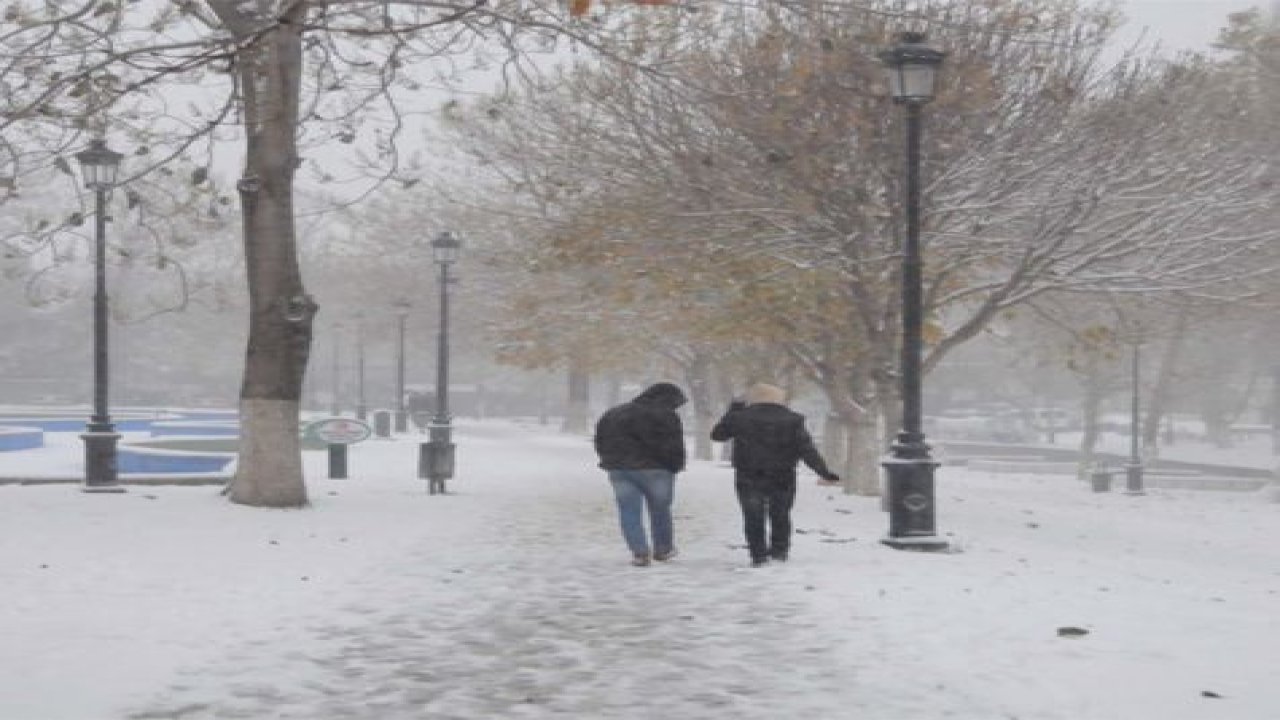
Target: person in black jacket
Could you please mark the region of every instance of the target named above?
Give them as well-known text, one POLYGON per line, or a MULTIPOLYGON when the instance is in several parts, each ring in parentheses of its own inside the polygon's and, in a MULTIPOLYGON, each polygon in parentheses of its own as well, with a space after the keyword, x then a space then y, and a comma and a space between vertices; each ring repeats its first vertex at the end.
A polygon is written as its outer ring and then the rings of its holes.
POLYGON ((732 464, 735 469, 735 489, 743 514, 745 535, 753 567, 760 567, 772 560, 787 561, 792 531, 790 513, 795 500, 797 463, 803 461, 820 477, 823 484, 839 483, 839 477, 830 470, 814 445, 802 415, 784 407, 785 393, 779 387, 761 383, 749 388, 746 404, 736 400, 712 430, 711 438, 719 442, 733 441, 732 464), (766 518, 769 532, 766 538, 766 518))
POLYGON ((687 399, 682 390, 674 384, 662 382, 652 385, 630 402, 614 407, 602 415, 595 427, 594 444, 600 460, 599 466, 607 472, 615 493, 623 538, 632 552, 634 565, 647 566, 651 559, 666 561, 675 555, 671 510, 675 475, 685 468, 686 456, 682 423, 676 411, 687 399), (652 556, 643 520, 646 505, 652 539, 652 556))

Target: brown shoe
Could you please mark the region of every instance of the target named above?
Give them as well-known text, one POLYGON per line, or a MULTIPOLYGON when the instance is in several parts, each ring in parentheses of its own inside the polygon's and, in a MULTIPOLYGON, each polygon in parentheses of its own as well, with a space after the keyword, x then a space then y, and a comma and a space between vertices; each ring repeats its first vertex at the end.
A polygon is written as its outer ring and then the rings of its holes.
POLYGON ((632 566, 642 567, 650 565, 650 557, 645 554, 639 554, 634 556, 631 562, 632 566))
POLYGON ((674 558, 678 553, 677 548, 672 548, 665 551, 656 551, 653 556, 653 559, 659 562, 667 562, 674 558))

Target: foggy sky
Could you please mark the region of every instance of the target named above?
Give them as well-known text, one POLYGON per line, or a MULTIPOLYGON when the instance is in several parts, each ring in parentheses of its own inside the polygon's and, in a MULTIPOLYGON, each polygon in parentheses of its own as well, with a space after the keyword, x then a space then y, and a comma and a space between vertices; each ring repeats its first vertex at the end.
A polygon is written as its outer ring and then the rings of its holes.
POLYGON ((1227 15, 1254 7, 1271 7, 1273 0, 1122 0, 1121 8, 1129 20, 1120 32, 1123 39, 1137 39, 1144 27, 1148 29, 1147 38, 1173 50, 1205 50, 1217 36, 1218 30, 1226 24, 1227 15))

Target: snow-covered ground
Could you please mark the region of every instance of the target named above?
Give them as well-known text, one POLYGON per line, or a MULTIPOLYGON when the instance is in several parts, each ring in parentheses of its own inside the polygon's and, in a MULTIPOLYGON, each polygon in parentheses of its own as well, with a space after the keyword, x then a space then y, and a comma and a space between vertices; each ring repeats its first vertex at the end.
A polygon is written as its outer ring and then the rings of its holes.
MULTIPOLYGON (((307 453, 313 508, 297 511, 256 510, 227 504, 214 488, 136 487, 121 495, 83 494, 73 486, 0 486, 0 720, 101 720, 159 718, 244 718, 692 720, 806 718, 813 720, 1267 720, 1280 718, 1279 548, 1274 532, 1280 505, 1262 503, 1254 493, 1154 490, 1144 497, 1095 493, 1065 476, 997 476, 944 467, 939 473, 939 529, 954 539, 954 554, 901 553, 878 544, 887 523, 877 500, 851 497, 804 479, 795 513, 798 530, 790 564, 747 569, 729 468, 699 461, 677 483, 677 561, 633 569, 616 527, 611 495, 586 439, 508 423, 484 422, 459 427, 459 476, 447 496, 428 496, 415 474, 418 435, 352 447, 349 480, 326 479, 324 453, 307 453), (1069 626, 1087 634, 1059 636, 1069 626)), ((29 473, 57 460, 49 450, 0 454, 0 474, 29 473)))

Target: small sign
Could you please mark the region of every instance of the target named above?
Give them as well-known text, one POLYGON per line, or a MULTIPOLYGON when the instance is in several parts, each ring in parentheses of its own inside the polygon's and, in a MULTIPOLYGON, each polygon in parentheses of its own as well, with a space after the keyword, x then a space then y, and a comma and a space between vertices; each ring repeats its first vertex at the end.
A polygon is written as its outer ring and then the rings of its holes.
POLYGON ((358 419, 344 418, 328 418, 313 422, 307 426, 306 433, 315 437, 326 444, 337 445, 355 444, 367 440, 372 434, 372 430, 369 424, 358 419))

